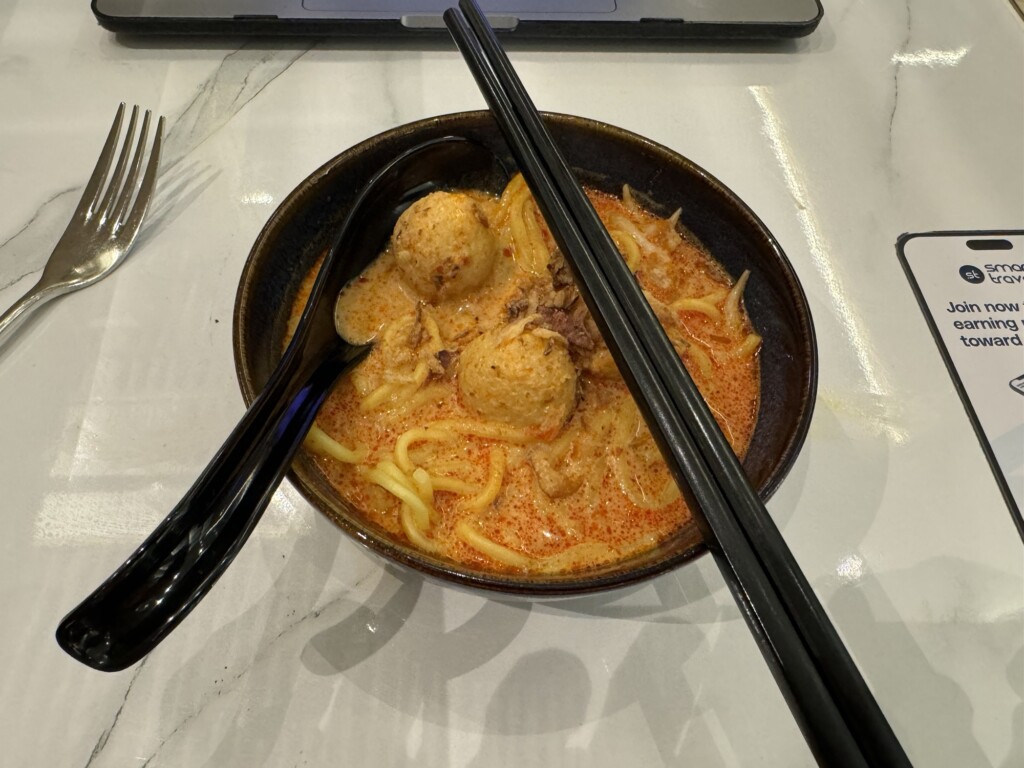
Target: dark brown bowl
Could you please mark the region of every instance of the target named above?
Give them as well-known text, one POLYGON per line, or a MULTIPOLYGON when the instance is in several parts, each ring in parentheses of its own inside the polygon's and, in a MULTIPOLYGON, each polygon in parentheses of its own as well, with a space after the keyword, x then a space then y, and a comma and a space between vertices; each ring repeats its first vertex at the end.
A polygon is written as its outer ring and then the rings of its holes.
MULTIPOLYGON (((680 223, 696 235, 734 277, 749 268, 752 274, 745 292, 745 305, 764 342, 761 353, 762 391, 757 427, 743 466, 764 500, 771 495, 792 465, 808 430, 816 391, 817 361, 813 326, 803 290, 783 250, 754 213, 738 197, 702 168, 664 147, 622 129, 578 117, 550 114, 544 116, 559 146, 587 184, 619 195, 624 182, 660 206, 664 216, 681 207, 680 223)), ((281 354, 287 316, 299 285, 340 224, 357 193, 374 172, 405 149, 429 139, 453 134, 471 137, 492 146, 515 167, 488 112, 473 112, 441 116, 402 126, 369 139, 333 158, 303 181, 279 206, 256 240, 241 275, 234 312, 234 347, 236 368, 245 403, 250 404, 267 381, 281 354)), ((308 455, 300 451, 288 477, 306 498, 347 533, 387 559, 456 585, 534 596, 588 593, 632 584, 690 561, 707 550, 695 525, 688 526, 652 550, 600 568, 567 575, 503 575, 469 568, 420 552, 368 522, 335 493, 308 455)))

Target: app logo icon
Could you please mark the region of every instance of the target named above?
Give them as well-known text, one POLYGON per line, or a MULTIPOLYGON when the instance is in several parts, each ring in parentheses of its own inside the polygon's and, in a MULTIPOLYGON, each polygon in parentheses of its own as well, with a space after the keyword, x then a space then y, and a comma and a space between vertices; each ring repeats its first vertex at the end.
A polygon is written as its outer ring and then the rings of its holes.
POLYGON ((969 283, 976 284, 983 282, 985 279, 984 273, 978 268, 972 265, 966 264, 959 269, 959 273, 963 280, 969 283))

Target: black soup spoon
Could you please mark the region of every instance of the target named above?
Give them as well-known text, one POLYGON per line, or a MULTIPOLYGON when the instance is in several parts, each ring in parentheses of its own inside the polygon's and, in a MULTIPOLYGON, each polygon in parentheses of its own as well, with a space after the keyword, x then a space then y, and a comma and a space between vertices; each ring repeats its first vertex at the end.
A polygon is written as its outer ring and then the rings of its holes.
POLYGON ((372 345, 352 345, 336 334, 333 307, 338 293, 382 251, 400 213, 417 199, 434 190, 470 186, 469 180, 506 178, 506 172, 490 149, 462 137, 444 137, 415 146, 401 154, 376 174, 357 197, 322 264, 293 337, 270 380, 190 490, 139 548, 99 587, 61 621, 56 632, 57 643, 76 660, 101 671, 117 671, 132 665, 159 644, 197 605, 236 556, 257 523, 335 381, 368 353, 372 345))

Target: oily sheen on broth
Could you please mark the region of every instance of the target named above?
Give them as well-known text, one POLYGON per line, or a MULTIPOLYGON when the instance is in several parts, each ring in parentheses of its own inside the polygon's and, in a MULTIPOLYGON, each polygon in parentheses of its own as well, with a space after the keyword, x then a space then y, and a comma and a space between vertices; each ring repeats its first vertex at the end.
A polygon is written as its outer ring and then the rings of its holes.
MULTIPOLYGON (((687 509, 581 298, 524 181, 517 175, 498 198, 473 190, 431 193, 401 216, 386 251, 337 299, 336 322, 340 334, 353 342, 376 341, 370 356, 331 392, 305 445, 333 487, 373 523, 425 552, 476 568, 507 572, 569 572, 615 561, 656 545, 691 520, 687 509)), ((741 301, 747 273, 733 280, 694 239, 679 231, 675 216, 664 219, 645 211, 626 187, 621 198, 588 189, 592 201, 735 450, 742 457, 752 436, 758 407, 760 338, 751 326, 741 301)), ((301 294, 292 315, 305 303, 301 294)))

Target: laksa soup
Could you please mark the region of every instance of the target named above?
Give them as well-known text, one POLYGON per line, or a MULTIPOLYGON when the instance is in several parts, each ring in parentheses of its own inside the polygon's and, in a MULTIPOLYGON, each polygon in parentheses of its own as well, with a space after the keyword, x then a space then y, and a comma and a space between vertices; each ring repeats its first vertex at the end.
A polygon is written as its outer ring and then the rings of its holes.
MULTIPOLYGON (((336 325, 341 336, 355 343, 376 342, 371 353, 328 397, 305 443, 334 489, 372 523, 423 551, 474 568, 503 573, 568 573, 619 560, 653 547, 690 522, 691 516, 592 319, 522 177, 517 175, 498 198, 480 191, 434 192, 416 202, 400 217, 385 252, 337 298, 336 325)), ((627 187, 620 198, 588 188, 589 196, 735 451, 742 458, 753 435, 758 408, 760 339, 745 313, 742 297, 747 273, 734 280, 695 239, 679 231, 675 216, 663 219, 645 210, 627 187)), ((306 300, 302 291, 293 313, 294 321, 306 300)))

